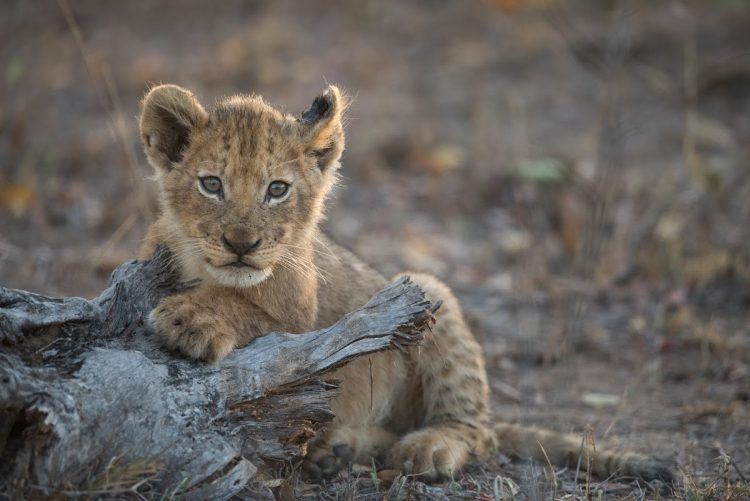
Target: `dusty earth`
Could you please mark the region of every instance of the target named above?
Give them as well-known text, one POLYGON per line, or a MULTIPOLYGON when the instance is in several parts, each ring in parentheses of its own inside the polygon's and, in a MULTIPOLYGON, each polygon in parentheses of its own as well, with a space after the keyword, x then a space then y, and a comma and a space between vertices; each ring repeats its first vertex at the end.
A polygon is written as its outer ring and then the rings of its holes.
POLYGON ((430 486, 406 477, 390 485, 358 467, 323 486, 306 484, 292 468, 263 487, 279 497, 361 498, 578 499, 642 499, 662 496, 689 499, 750 499, 750 223, 750 6, 743 1, 560 1, 344 1, 106 2, 54 2, 6 1, 0 12, 0 284, 49 294, 94 296, 115 264, 132 257, 156 208, 149 170, 137 140, 138 100, 152 83, 173 82, 193 89, 206 103, 229 92, 257 92, 290 111, 301 112, 327 82, 338 83, 352 95, 342 182, 330 211, 328 233, 388 275, 403 269, 432 271, 456 288, 487 354, 496 417, 585 435, 594 441, 657 454, 676 462, 681 484, 671 493, 626 478, 587 479, 585 473, 507 458, 499 452, 474 464, 451 482, 430 486))

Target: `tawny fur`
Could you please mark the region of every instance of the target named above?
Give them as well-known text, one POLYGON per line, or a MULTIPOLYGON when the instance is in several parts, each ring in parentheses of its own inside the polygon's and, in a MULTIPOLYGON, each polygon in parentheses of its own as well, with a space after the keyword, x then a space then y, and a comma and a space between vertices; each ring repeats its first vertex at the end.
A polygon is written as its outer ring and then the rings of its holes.
MULTIPOLYGON (((363 304, 388 281, 319 231, 326 197, 335 183, 344 141, 342 117, 347 103, 337 87, 330 86, 299 119, 268 106, 259 96, 236 96, 217 102, 207 112, 190 92, 171 84, 153 88, 144 99, 140 125, 145 151, 156 172, 162 210, 158 221, 151 227, 139 255, 148 259, 158 244, 168 245, 185 280, 201 279, 197 288, 162 300, 150 316, 157 333, 168 346, 194 358, 213 362, 268 331, 304 332, 326 326, 363 304), (199 189, 199 177, 216 176, 222 181, 223 195, 212 199, 199 189), (259 241, 257 249, 239 257, 221 241, 229 234, 232 240, 259 241), (288 197, 276 204, 267 197, 269 183, 281 180, 291 185, 288 197), (249 267, 225 266, 239 259, 249 267)), ((446 285, 429 274, 410 274, 431 301, 442 300, 435 327, 423 344, 404 353, 392 351, 357 359, 331 375, 342 382, 340 394, 330 403, 337 418, 311 446, 305 465, 312 474, 330 474, 350 461, 369 463, 374 456, 392 467, 433 478, 455 474, 474 455, 483 455, 494 436, 503 450, 567 464, 580 455, 580 440, 552 432, 506 424, 490 426, 487 379, 481 349, 465 323, 459 303, 446 285)), ((618 470, 647 478, 666 476, 660 464, 642 455, 602 453, 593 466, 596 474, 607 475, 618 470)))

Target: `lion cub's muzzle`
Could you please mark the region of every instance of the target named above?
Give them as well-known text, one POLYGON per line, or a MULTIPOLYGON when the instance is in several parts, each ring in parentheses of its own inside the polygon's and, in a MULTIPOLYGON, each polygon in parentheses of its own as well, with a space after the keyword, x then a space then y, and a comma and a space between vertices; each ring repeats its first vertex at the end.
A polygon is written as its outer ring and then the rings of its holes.
POLYGON ((255 269, 261 269, 247 258, 260 248, 262 244, 262 239, 254 235, 245 228, 241 226, 234 226, 226 229, 221 236, 221 241, 225 249, 234 255, 236 259, 221 265, 222 267, 239 268, 243 268, 247 267, 255 269))
POLYGON ((253 252, 259 248, 262 243, 262 239, 250 233, 246 228, 239 226, 234 226, 228 228, 221 236, 221 241, 226 249, 237 255, 239 261, 244 256, 253 252))

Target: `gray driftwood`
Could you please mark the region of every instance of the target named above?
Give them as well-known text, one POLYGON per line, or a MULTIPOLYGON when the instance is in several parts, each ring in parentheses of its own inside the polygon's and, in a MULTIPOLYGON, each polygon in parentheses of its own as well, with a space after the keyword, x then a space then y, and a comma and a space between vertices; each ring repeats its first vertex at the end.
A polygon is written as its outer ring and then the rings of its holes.
POLYGON ((336 383, 321 380, 320 375, 358 356, 418 342, 433 318, 421 290, 406 279, 390 284, 362 307, 328 328, 304 334, 271 333, 238 350, 218 365, 199 364, 163 350, 142 321, 162 296, 185 290, 193 284, 178 284, 165 250, 159 250, 152 261, 131 261, 116 269, 106 290, 95 299, 67 298, 57 299, 0 287, 0 492, 12 497, 42 497, 58 494, 74 496, 120 494, 138 497, 169 495, 198 499, 221 499, 248 492, 246 487, 258 470, 298 457, 318 428, 333 417, 326 401, 335 393, 336 383))

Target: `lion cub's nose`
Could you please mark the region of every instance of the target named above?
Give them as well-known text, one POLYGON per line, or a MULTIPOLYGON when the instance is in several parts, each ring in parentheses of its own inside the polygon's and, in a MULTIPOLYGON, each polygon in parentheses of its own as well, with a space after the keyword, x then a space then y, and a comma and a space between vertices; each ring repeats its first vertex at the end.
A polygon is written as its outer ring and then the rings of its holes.
POLYGON ((240 257, 257 249, 261 243, 261 239, 253 240, 244 229, 237 230, 229 230, 225 233, 223 233, 221 238, 222 242, 226 248, 235 253, 240 257))

